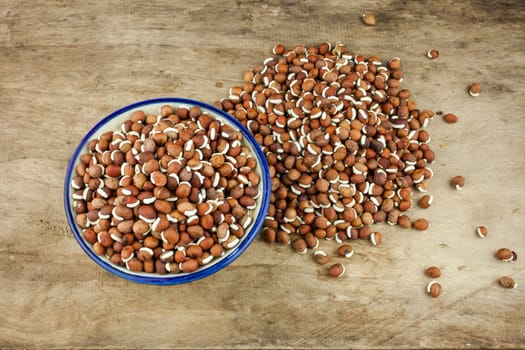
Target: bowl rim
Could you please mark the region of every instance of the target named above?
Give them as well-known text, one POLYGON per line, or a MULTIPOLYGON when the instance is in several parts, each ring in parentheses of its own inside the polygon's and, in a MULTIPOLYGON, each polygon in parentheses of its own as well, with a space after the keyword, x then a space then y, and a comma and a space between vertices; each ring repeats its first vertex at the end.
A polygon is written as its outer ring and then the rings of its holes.
POLYGON ((268 211, 270 199, 271 187, 269 167, 265 156, 261 148, 253 136, 240 122, 230 115, 214 106, 204 102, 192 99, 179 97, 161 97, 136 102, 120 108, 101 119, 85 134, 72 153, 66 172, 64 188, 64 206, 69 227, 81 248, 95 263, 107 271, 124 279, 138 283, 156 285, 170 285, 186 283, 202 279, 215 273, 225 268, 240 256, 251 244, 262 228, 268 211), (262 187, 260 210, 246 235, 236 247, 214 264, 210 266, 191 273, 162 275, 158 274, 145 275, 133 273, 128 273, 114 266, 110 261, 95 254, 90 246, 84 239, 80 230, 75 221, 71 204, 72 200, 71 195, 71 181, 75 166, 80 155, 85 149, 87 142, 101 129, 109 122, 129 111, 141 107, 161 103, 170 104, 198 106, 226 120, 240 131, 252 150, 260 168, 262 187))

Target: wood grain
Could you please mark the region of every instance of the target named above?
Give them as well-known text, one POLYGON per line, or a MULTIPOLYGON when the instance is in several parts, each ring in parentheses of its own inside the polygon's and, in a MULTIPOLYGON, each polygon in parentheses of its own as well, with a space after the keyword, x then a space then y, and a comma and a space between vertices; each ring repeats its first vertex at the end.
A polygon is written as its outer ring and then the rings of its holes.
MULTIPOLYGON (((525 348, 525 270, 522 258, 513 264, 503 264, 493 257, 495 250, 506 245, 521 254, 525 251, 523 232, 525 225, 525 55, 525 4, 521 1, 295 1, 136 1, 0 1, 0 97, 2 132, 0 139, 0 215, 0 348, 379 348, 525 348), (85 132, 98 120, 117 108, 142 99, 165 96, 194 97, 210 103, 227 95, 228 87, 240 83, 242 73, 267 57, 275 43, 312 45, 322 41, 343 42, 349 50, 366 55, 374 54, 386 60, 397 55, 402 60, 406 87, 410 89, 419 107, 456 113, 460 121, 453 127, 436 118, 429 127, 437 157, 431 188, 436 203, 428 211, 412 210, 412 217, 426 216, 432 227, 425 233, 378 225, 385 238, 382 247, 373 247, 367 242, 355 242, 356 255, 349 260, 345 276, 337 281, 326 277, 326 269, 311 262, 311 257, 292 254, 290 247, 270 246, 257 240, 242 257, 216 275, 188 285, 165 287, 138 285, 114 277, 91 262, 75 242, 64 218, 62 193, 65 170, 71 153, 85 132), (425 295, 424 268, 431 263, 442 267, 443 295, 434 301, 425 295), (517 290, 505 290, 496 284, 500 275, 512 275, 520 284, 517 290), (459 173, 468 181, 462 192, 453 191, 447 181, 459 173), (365 27, 359 18, 364 9, 376 13, 377 27, 365 27), (480 80, 485 90, 476 100, 466 94, 469 83, 480 80), (481 241, 473 230, 482 223, 489 227, 490 237, 481 241), (442 56, 432 61, 424 56, 429 48, 438 48, 442 56)), ((335 250, 335 242, 322 242, 327 251, 335 250)))

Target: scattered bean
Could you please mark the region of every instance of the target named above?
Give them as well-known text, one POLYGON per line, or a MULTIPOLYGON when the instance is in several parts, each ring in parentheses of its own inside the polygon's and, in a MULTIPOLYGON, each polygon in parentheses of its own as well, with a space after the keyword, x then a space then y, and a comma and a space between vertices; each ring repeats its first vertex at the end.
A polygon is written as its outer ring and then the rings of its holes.
POLYGON ((476 228, 476 232, 477 234, 480 238, 484 238, 488 236, 488 230, 486 226, 479 226, 476 228))
POLYGON ((453 177, 451 181, 451 186, 455 188, 457 190, 462 190, 465 184, 465 178, 462 176, 458 175, 458 176, 453 177))
POLYGON ((509 276, 504 276, 499 279, 499 283, 502 287, 507 288, 517 288, 518 285, 517 284, 513 278, 509 276))
POLYGON ((439 267, 432 265, 434 266, 430 266, 425 269, 425 273, 428 277, 435 278, 439 278, 441 275, 441 271, 439 267))
POLYGON ((513 251, 508 248, 500 248, 496 253, 496 257, 501 260, 507 262, 515 262, 517 259, 517 253, 513 251))
POLYGON ((411 227, 411 224, 410 217, 406 215, 400 215, 398 219, 398 222, 399 226, 406 229, 411 227))
POLYGON ((329 269, 329 275, 333 277, 341 277, 345 272, 345 266, 340 263, 336 263, 332 265, 331 265, 329 269))
POLYGON ((348 258, 354 255, 354 251, 351 245, 347 244, 344 244, 340 246, 337 251, 338 255, 344 257, 348 258))
POLYGON ((379 232, 373 232, 370 236, 370 241, 374 246, 378 246, 381 245, 382 241, 382 234, 379 232))
POLYGON ((369 12, 366 12, 362 14, 362 19, 365 24, 371 26, 375 26, 376 24, 376 22, 375 15, 369 12))
POLYGON ((412 227, 417 230, 422 231, 426 230, 429 226, 429 222, 426 219, 422 218, 418 218, 420 219, 416 219, 412 224, 412 227))
POLYGON ((313 256, 316 263, 322 265, 326 264, 329 260, 329 257, 325 251, 319 250, 314 252, 313 256))
POLYGON ((481 93, 482 87, 480 83, 476 82, 474 83, 472 83, 469 88, 469 93, 471 96, 476 97, 481 93))
POLYGON ((269 163, 272 185, 269 214, 262 232, 264 241, 289 244, 299 238, 305 239, 308 248, 316 247, 320 239, 335 240, 341 244, 348 239, 371 239, 370 225, 382 222, 410 226, 410 220, 403 215, 413 207, 413 190, 426 192, 433 173, 429 166, 436 156, 429 146, 430 137, 426 127, 435 114, 430 110, 418 109, 410 91, 401 87, 403 76, 400 58, 394 58, 383 64, 377 56, 367 57, 350 52, 341 44, 322 43, 318 46, 305 47, 301 45, 288 49, 279 43, 273 49, 273 56, 243 75, 244 85, 231 87, 229 96, 214 104, 235 117, 250 130, 262 148, 269 163))
POLYGON ((435 49, 430 49, 427 53, 427 57, 431 59, 435 59, 439 57, 439 51, 435 49))
POLYGON ((429 295, 433 298, 437 298, 440 295, 441 291, 441 286, 438 282, 434 280, 435 281, 431 281, 427 286, 426 290, 429 295))
POLYGON ((444 121, 450 124, 454 124, 457 123, 458 119, 458 117, 454 114, 450 113, 448 113, 444 115, 443 118, 444 121))
POLYGON ((292 246, 296 252, 300 254, 304 254, 307 252, 308 248, 305 240, 301 238, 297 238, 292 242, 292 246))
POLYGON ((430 207, 433 201, 433 196, 431 195, 423 195, 418 202, 419 207, 425 209, 430 207))

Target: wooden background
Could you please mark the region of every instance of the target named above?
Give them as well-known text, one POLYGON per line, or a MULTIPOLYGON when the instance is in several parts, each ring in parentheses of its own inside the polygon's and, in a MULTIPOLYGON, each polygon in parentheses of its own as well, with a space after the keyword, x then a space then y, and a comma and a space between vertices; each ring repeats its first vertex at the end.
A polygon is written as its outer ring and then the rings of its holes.
MULTIPOLYGON (((525 3, 521 1, 221 1, 42 1, 0 0, 0 218, 0 348, 360 348, 431 348, 525 347, 525 114, 525 3), (347 261, 347 273, 340 280, 326 278, 326 268, 315 265, 309 256, 296 255, 290 247, 270 246, 258 239, 242 257, 220 273, 195 283, 169 287, 142 286, 116 278, 98 267, 80 250, 65 221, 62 192, 66 167, 73 149, 87 130, 109 112, 135 101, 162 96, 194 97, 210 103, 227 95, 228 87, 240 83, 243 72, 266 59, 275 43, 313 45, 323 41, 342 42, 355 53, 378 56, 385 60, 398 55, 402 61, 405 74, 404 86, 411 89, 419 107, 456 113, 460 121, 452 126, 436 118, 429 127, 437 157, 431 188, 436 203, 427 212, 413 211, 412 216, 426 216, 432 227, 424 233, 381 225, 385 238, 382 247, 372 247, 369 242, 355 242, 356 255, 347 261), (421 271, 431 263, 442 267, 443 294, 434 301, 423 292, 428 280, 421 271), (521 256, 515 264, 496 261, 495 250, 506 245, 521 256), (460 193, 447 186, 450 177, 462 173, 468 183, 460 193), (496 284, 501 275, 512 275, 521 286, 507 291, 496 284), (364 27, 359 16, 366 9, 376 14, 377 27, 364 27), (472 81, 483 83, 482 96, 472 99, 465 90, 472 81), (480 223, 489 226, 490 237, 481 241, 473 232, 480 223), (442 53, 438 60, 428 60, 424 54, 433 47, 442 53)), ((323 242, 323 247, 333 253, 336 242, 323 242)))

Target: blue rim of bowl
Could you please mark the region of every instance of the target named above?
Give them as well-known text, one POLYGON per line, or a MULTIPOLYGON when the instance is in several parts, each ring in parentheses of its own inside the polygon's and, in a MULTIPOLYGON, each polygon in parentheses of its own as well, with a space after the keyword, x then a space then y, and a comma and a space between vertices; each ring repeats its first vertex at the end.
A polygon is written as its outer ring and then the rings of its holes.
POLYGON ((269 167, 266 158, 256 140, 240 122, 225 112, 213 106, 203 102, 185 98, 167 97, 146 100, 134 103, 121 108, 113 112, 102 119, 83 137, 73 153, 67 169, 64 188, 64 205, 68 223, 75 238, 86 254, 97 264, 107 271, 124 279, 138 283, 156 285, 169 285, 187 283, 207 277, 223 269, 239 257, 251 244, 262 228, 268 210, 271 190, 270 183, 269 167), (124 113, 136 108, 159 103, 198 106, 225 119, 240 131, 245 139, 249 144, 257 159, 258 165, 261 169, 262 193, 262 198, 258 214, 246 235, 237 246, 224 257, 214 264, 191 273, 169 275, 153 275, 129 273, 116 267, 108 260, 99 256, 93 252, 90 244, 85 241, 75 221, 71 204, 71 180, 77 160, 84 151, 88 141, 108 122, 124 113))

